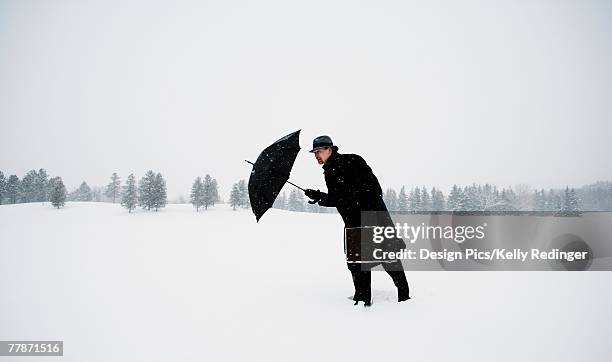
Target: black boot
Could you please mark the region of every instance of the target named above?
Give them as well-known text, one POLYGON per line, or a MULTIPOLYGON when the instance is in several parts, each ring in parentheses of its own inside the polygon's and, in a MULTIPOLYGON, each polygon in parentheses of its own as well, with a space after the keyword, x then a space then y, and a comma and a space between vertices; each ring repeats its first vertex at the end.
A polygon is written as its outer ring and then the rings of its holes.
POLYGON ((398 288, 398 302, 406 301, 407 300, 411 299, 409 295, 409 289, 405 288, 398 288))

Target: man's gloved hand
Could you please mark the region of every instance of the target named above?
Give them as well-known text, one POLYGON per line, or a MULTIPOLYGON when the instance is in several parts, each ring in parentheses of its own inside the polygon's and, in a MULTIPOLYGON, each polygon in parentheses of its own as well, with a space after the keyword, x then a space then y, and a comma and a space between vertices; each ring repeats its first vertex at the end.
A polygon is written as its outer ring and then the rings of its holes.
POLYGON ((311 204, 314 204, 318 202, 321 198, 322 196, 322 192, 318 191, 320 190, 307 189, 303 191, 308 198, 312 199, 312 201, 307 201, 311 204))

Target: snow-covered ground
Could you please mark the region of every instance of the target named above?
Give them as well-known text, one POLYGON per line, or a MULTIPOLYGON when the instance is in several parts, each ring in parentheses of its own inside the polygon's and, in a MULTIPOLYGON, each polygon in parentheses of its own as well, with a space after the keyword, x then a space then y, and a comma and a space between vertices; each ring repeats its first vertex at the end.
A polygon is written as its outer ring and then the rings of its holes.
MULTIPOLYGON (((420 361, 443 360, 495 361, 610 361, 612 354, 609 338, 612 334, 612 272, 407 272, 413 299, 398 305, 392 280, 383 272, 373 273, 373 306, 367 309, 347 299, 354 290, 343 257, 341 218, 335 214, 309 214, 270 210, 257 225, 249 210, 233 211, 223 204, 198 214, 188 205, 170 205, 159 213, 139 211, 129 214, 118 205, 95 203, 68 203, 64 209, 54 209, 48 204, 0 205, 0 340, 64 340, 64 357, 45 357, 45 361, 359 361, 420 361)), ((19 361, 40 361, 40 357, 18 357, 19 361)))

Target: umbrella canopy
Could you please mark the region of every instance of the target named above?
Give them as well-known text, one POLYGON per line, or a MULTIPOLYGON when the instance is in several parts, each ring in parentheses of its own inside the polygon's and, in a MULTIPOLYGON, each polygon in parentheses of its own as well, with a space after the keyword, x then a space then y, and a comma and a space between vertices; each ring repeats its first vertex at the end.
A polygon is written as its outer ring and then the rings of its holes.
MULTIPOLYGON (((283 186, 287 182, 295 160, 300 149, 299 142, 299 136, 300 130, 297 131, 283 137, 262 151, 253 166, 249 180, 248 187, 250 201, 252 210, 258 222, 266 211, 271 207, 283 186)), ((290 182, 289 183, 301 189, 302 188, 290 182)))

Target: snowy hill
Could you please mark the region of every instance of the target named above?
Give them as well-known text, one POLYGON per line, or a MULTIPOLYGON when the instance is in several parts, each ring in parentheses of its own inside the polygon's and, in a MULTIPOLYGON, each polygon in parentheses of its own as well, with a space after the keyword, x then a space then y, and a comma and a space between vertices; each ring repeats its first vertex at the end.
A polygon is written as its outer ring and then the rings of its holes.
MULTIPOLYGON (((591 362, 609 360, 612 313, 611 272, 407 272, 413 300, 397 304, 394 286, 386 274, 378 271, 373 276, 373 307, 352 306, 352 284, 343 257, 341 218, 335 214, 310 214, 270 210, 258 225, 249 210, 233 211, 223 204, 197 214, 190 205, 170 205, 159 213, 139 211, 129 214, 118 205, 74 202, 59 210, 39 203, 0 206, 0 340, 64 340, 64 357, 48 357, 44 360, 81 361, 385 361, 463 360, 478 361, 577 361, 587 353, 591 362)), ((19 361, 39 361, 37 357, 19 357, 19 361)))

